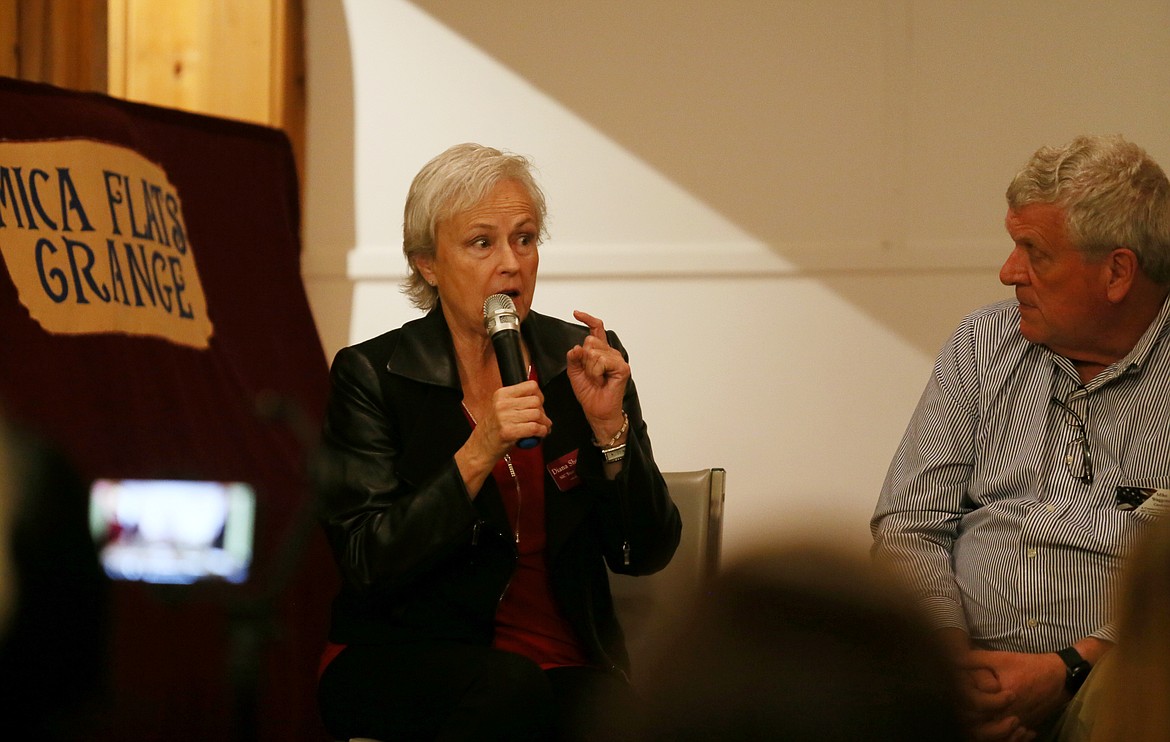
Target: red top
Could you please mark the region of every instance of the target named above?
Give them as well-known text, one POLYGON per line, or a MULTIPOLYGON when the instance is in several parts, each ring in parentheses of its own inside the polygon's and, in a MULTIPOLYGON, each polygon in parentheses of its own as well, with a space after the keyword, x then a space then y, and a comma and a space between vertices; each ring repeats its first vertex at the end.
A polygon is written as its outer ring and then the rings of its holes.
POLYGON ((509 454, 515 474, 515 480, 505 460, 498 462, 493 473, 517 541, 518 561, 516 570, 496 610, 496 630, 493 646, 528 657, 544 669, 560 666, 590 664, 573 630, 554 601, 551 591, 547 563, 545 523, 544 472, 542 445, 529 449, 512 448, 509 454))

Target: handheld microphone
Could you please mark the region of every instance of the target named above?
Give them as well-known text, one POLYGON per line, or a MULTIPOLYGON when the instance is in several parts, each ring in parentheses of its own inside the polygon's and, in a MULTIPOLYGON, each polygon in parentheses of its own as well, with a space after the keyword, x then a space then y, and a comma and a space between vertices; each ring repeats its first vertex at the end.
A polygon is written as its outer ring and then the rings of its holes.
MULTIPOLYGON (((526 381, 528 376, 524 365, 520 334, 520 323, 517 311, 511 298, 505 294, 493 294, 484 301, 484 324, 494 347, 503 385, 510 386, 526 381)), ((520 439, 516 444, 519 448, 528 449, 537 446, 540 440, 537 436, 520 439)))

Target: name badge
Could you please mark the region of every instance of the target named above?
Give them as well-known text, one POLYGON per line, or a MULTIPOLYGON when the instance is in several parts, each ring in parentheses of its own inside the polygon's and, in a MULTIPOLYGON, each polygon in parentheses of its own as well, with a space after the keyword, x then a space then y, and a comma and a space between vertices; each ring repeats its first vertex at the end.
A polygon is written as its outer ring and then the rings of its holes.
POLYGON ((1132 511, 1136 510, 1154 516, 1163 516, 1170 512, 1170 489, 1146 487, 1118 486, 1116 490, 1117 509, 1125 511, 1132 511))
POLYGON ((577 473, 577 465, 579 449, 575 449, 569 453, 549 463, 546 468, 561 492, 567 492, 580 484, 581 480, 577 473))

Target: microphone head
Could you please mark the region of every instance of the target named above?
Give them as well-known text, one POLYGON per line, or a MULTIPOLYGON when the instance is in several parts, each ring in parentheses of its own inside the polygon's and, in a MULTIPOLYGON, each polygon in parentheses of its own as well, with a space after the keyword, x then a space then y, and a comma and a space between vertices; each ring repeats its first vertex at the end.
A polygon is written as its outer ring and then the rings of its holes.
POLYGON ((498 332, 509 330, 519 331, 520 323, 516 308, 512 299, 507 294, 493 294, 484 301, 484 323, 489 335, 494 335, 498 332))

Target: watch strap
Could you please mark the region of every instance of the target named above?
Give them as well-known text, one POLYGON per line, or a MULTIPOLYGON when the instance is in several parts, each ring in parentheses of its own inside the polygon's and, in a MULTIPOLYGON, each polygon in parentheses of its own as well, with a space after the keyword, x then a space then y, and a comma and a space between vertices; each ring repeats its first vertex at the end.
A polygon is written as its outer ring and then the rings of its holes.
POLYGON ((1085 681, 1093 666, 1074 648, 1070 646, 1056 652, 1066 666, 1066 678, 1065 687, 1071 695, 1075 695, 1085 681))

